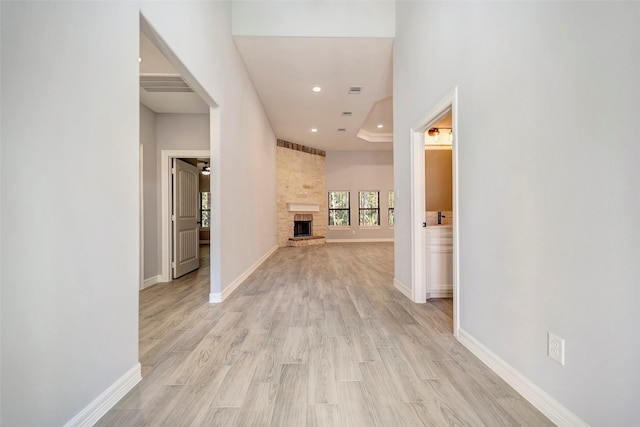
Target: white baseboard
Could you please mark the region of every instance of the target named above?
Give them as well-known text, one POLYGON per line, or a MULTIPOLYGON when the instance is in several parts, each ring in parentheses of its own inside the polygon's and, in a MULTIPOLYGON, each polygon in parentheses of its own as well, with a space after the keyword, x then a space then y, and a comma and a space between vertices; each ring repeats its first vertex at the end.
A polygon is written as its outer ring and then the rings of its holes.
POLYGON ((395 278, 394 279, 394 287, 404 294, 407 298, 412 299, 411 294, 411 289, 395 278))
POLYGON ((212 303, 218 303, 223 301, 243 282, 263 263, 278 249, 277 244, 268 251, 251 266, 226 287, 221 293, 210 293, 209 302, 212 303))
POLYGON ((64 427, 88 427, 92 426, 103 416, 123 397, 142 379, 141 372, 141 367, 140 363, 136 363, 136 365, 127 372, 95 399, 79 413, 66 423, 64 427))
POLYGON ((430 289, 427 293, 427 299, 432 298, 451 298, 453 295, 453 285, 444 285, 442 286, 437 286, 430 289))
POLYGON ((589 427, 586 423, 541 389, 518 371, 512 367, 464 330, 460 328, 458 332, 458 340, 468 349, 492 370, 519 393, 528 401, 559 427, 576 427, 580 426, 589 427))
POLYGON ((141 289, 144 289, 154 285, 161 282, 161 275, 157 275, 149 278, 145 279, 144 280, 143 285, 141 289))
POLYGON ((364 243, 387 242, 394 242, 394 238, 379 238, 359 239, 361 238, 355 239, 331 239, 327 238, 325 243, 364 243))

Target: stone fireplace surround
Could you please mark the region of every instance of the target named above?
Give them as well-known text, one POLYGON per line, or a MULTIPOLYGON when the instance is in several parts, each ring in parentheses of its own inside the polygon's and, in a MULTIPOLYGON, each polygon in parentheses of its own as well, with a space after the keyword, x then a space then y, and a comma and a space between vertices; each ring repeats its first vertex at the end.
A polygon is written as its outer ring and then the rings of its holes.
POLYGON ((321 244, 325 242, 327 222, 327 202, 325 178, 325 161, 326 155, 323 151, 288 142, 283 140, 277 140, 277 198, 278 220, 278 246, 305 246, 315 244, 321 244), (306 218, 311 216, 312 226, 312 236, 294 238, 294 222, 296 217, 301 218, 301 214, 306 218))

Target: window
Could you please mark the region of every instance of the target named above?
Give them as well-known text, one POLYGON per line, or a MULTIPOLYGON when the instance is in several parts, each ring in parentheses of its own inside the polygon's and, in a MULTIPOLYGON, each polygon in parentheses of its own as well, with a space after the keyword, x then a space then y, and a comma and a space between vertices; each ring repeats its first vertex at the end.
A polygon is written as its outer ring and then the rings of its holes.
POLYGON ((210 226, 211 197, 211 192, 200 192, 200 228, 209 228, 210 226))
POLYGON ((349 191, 330 191, 328 194, 328 211, 329 217, 328 226, 350 226, 350 216, 349 191))
POLYGON ((359 194, 359 226, 376 226, 380 224, 379 219, 379 192, 375 191, 361 191, 359 194))
POLYGON ((394 191, 389 191, 388 198, 388 222, 389 226, 394 226, 394 191))

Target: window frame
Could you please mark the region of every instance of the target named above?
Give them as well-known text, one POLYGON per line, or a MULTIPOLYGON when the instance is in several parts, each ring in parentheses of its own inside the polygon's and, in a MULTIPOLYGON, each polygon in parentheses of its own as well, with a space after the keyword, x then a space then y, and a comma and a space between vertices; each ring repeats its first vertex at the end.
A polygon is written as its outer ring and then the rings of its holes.
POLYGON ((388 223, 389 227, 393 228, 395 224, 395 194, 394 190, 389 190, 388 193, 388 200, 387 198, 388 204, 388 223))
POLYGON ((201 191, 199 194, 199 229, 206 230, 210 230, 211 212, 211 191, 205 192, 201 191), (203 194, 207 193, 208 195, 209 208, 204 210, 203 205, 203 194), (205 227, 203 224, 203 212, 208 212, 208 219, 209 225, 205 227))
POLYGON ((351 228, 351 211, 350 206, 351 202, 350 191, 346 190, 331 190, 327 192, 327 211, 328 215, 327 226, 332 229, 351 228), (331 208, 330 203, 330 193, 346 193, 346 208, 331 208), (331 211, 347 211, 347 225, 339 225, 331 224, 331 211))
POLYGON ((380 190, 358 190, 358 223, 360 228, 380 228, 380 190), (377 193, 377 205, 375 208, 365 207, 361 207, 362 195, 364 193, 377 193), (363 219, 362 213, 364 211, 377 211, 377 223, 372 225, 362 224, 362 217, 363 219))

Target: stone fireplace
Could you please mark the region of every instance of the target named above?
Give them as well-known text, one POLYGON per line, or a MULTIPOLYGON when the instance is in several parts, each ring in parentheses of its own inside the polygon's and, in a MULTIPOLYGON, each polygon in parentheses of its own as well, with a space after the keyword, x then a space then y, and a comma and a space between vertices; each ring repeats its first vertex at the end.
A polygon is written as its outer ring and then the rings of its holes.
POLYGON ((327 224, 327 199, 325 179, 325 155, 323 151, 282 140, 277 140, 277 198, 278 220, 278 246, 304 246, 325 243, 327 224))

